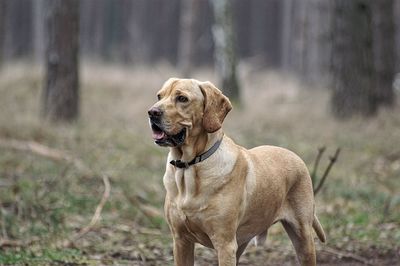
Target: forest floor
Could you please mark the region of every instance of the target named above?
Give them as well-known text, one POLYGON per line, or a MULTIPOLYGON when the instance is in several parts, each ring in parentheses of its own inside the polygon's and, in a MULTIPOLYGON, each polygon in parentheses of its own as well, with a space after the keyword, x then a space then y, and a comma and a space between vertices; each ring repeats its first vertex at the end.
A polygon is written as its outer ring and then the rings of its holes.
MULTIPOLYGON (((152 143, 146 112, 155 100, 155 93, 167 78, 178 75, 171 67, 161 65, 142 69, 117 66, 83 65, 81 71, 81 119, 72 125, 52 125, 40 120, 40 104, 43 73, 37 67, 16 64, 5 66, 0 73, 0 265, 173 265, 171 237, 162 213, 164 193, 162 178, 167 150, 152 143), (95 216, 96 208, 103 207, 99 216, 95 216)), ((317 213, 327 235, 328 244, 317 243, 318 264, 326 265, 400 265, 400 106, 382 110, 373 118, 354 117, 344 121, 334 120, 329 113, 329 93, 327 89, 300 86, 293 78, 266 71, 254 71, 242 65, 241 69, 243 105, 237 107, 228 115, 224 125, 225 133, 247 148, 267 143, 289 148, 301 156, 311 170, 319 147, 326 146, 327 150, 322 159, 318 175, 322 174, 336 148, 341 147, 342 151, 323 188, 316 197, 317 213)), ((294 251, 281 226, 277 224, 270 229, 266 243, 261 247, 249 246, 239 265, 296 265, 294 251)), ((215 251, 198 246, 196 250, 196 265, 216 265, 215 251)), ((211 71, 204 70, 195 73, 193 77, 203 80, 215 80, 211 71)))

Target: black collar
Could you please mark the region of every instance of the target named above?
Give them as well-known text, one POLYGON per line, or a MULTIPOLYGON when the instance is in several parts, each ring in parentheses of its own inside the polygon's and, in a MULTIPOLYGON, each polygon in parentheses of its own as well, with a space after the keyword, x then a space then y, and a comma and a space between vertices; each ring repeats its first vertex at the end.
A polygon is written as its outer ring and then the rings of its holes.
POLYGON ((222 141, 223 137, 215 143, 210 149, 196 157, 192 160, 190 162, 186 162, 179 160, 171 160, 170 163, 176 167, 184 169, 186 169, 190 166, 205 160, 211 156, 219 147, 222 141))

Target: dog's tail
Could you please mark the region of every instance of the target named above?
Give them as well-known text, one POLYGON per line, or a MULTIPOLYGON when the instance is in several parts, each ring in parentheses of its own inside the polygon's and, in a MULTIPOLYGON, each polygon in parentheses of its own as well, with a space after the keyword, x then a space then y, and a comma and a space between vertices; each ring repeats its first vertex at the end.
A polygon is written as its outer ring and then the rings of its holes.
POLYGON ((326 237, 323 229, 316 215, 314 213, 314 218, 312 226, 314 229, 320 241, 324 243, 326 242, 326 237))

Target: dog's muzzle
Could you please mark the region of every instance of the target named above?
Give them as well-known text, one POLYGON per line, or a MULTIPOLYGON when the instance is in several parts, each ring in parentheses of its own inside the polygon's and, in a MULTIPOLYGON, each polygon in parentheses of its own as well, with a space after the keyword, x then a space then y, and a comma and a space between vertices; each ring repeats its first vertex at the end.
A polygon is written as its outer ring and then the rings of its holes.
POLYGON ((161 146, 167 146, 174 147, 182 145, 185 141, 186 135, 186 128, 182 128, 177 134, 171 134, 167 132, 164 128, 162 121, 162 117, 163 113, 159 108, 152 107, 149 111, 149 117, 151 130, 153 131, 153 139, 155 143, 161 146))
POLYGON ((168 134, 163 128, 161 125, 155 122, 150 119, 150 123, 152 131, 152 136, 155 143, 161 146, 169 146, 173 147, 182 145, 184 143, 186 136, 186 128, 183 128, 179 133, 172 135, 168 134))
POLYGON ((165 130, 162 121, 160 117, 154 117, 150 116, 149 121, 150 119, 150 126, 152 130, 152 136, 154 141, 157 145, 174 147, 182 145, 184 143, 186 136, 186 128, 182 128, 177 134, 171 134, 165 130))
POLYGON ((182 145, 184 143, 186 136, 186 128, 182 128, 177 134, 172 134, 166 131, 163 125, 162 120, 163 112, 160 108, 156 107, 152 107, 148 112, 151 127, 152 131, 152 136, 155 143, 161 146, 169 146, 173 147, 182 145))

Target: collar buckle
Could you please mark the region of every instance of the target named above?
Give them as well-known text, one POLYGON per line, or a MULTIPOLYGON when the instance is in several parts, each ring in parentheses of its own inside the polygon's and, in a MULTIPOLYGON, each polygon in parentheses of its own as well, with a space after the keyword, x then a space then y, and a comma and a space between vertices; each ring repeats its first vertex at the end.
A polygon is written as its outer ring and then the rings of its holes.
POLYGON ((183 169, 187 169, 190 165, 188 162, 184 162, 180 160, 173 160, 169 162, 176 167, 183 169))
POLYGON ((192 160, 189 162, 179 160, 181 159, 175 160, 171 160, 170 163, 176 167, 183 169, 186 169, 190 167, 191 165, 196 164, 205 160, 211 156, 219 147, 222 141, 222 138, 216 142, 210 149, 196 157, 192 160))

